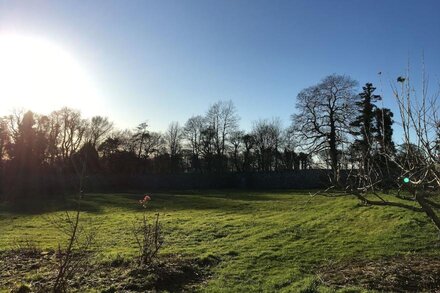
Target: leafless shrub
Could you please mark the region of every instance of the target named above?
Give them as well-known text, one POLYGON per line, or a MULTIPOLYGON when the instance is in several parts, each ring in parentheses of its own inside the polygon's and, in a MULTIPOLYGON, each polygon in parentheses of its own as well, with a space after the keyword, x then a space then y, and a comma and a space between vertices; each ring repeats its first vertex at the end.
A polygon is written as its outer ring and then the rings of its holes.
POLYGON ((81 218, 81 204, 84 194, 84 182, 86 174, 86 160, 84 160, 81 172, 77 172, 79 176, 79 191, 76 198, 76 208, 74 212, 70 212, 66 211, 63 215, 55 216, 50 219, 51 224, 67 237, 67 243, 63 249, 60 243, 58 247, 57 255, 59 262, 58 268, 52 289, 53 292, 66 292, 68 289, 68 283, 78 271, 87 266, 90 260, 90 253, 89 251, 94 239, 94 233, 86 231, 80 220, 81 218))
POLYGON ((154 220, 150 223, 147 218, 145 212, 139 222, 133 224, 132 232, 134 237, 136 241, 138 252, 138 264, 141 268, 150 264, 151 264, 156 257, 163 243, 163 239, 162 235, 161 226, 159 222, 159 213, 156 214, 154 220))

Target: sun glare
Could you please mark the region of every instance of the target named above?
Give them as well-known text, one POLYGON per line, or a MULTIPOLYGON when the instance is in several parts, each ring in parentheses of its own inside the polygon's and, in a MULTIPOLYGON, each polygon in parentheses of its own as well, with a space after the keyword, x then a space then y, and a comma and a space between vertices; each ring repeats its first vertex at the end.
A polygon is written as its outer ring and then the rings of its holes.
POLYGON ((0 91, 1 111, 6 113, 15 108, 27 109, 46 114, 51 111, 66 106, 78 109, 87 114, 92 109, 96 111, 96 107, 99 106, 99 96, 96 89, 86 71, 71 54, 56 44, 41 38, 17 35, 0 34, 0 91))

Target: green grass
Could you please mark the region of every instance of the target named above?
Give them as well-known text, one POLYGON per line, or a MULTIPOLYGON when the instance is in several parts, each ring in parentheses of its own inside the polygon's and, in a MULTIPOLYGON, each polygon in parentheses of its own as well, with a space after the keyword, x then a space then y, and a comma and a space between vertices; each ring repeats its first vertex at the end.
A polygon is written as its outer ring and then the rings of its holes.
MULTIPOLYGON (((317 196, 311 199, 306 192, 285 192, 214 191, 210 192, 181 192, 154 194, 147 211, 152 215, 159 211, 164 230, 166 243, 161 253, 173 253, 201 258, 214 256, 222 261, 213 269, 213 275, 200 290, 208 292, 299 292, 332 291, 328 288, 323 288, 316 280, 316 267, 329 262, 363 258, 373 259, 388 256, 415 254, 431 255, 440 253, 436 247, 438 236, 434 227, 422 214, 391 207, 368 207, 360 205, 355 199, 348 197, 325 197, 317 196)), ((82 221, 97 233, 97 248, 102 252, 102 258, 113 258, 119 255, 129 257, 135 254, 134 241, 130 233, 132 222, 144 212, 137 202, 142 194, 92 194, 85 197, 82 221)), ((19 239, 32 239, 42 249, 53 248, 65 238, 48 223, 48 218, 66 209, 69 205, 59 204, 46 204, 43 209, 24 213, 12 212, 4 206, 0 208, 0 251, 12 248, 19 239)))

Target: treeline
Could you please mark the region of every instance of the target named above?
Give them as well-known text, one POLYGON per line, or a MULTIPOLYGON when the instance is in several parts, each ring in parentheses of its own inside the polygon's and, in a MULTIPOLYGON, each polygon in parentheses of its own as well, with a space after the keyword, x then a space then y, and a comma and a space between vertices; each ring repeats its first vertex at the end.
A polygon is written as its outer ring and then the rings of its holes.
POLYGON ((0 163, 3 195, 26 198, 37 193, 51 193, 57 190, 46 190, 50 180, 60 181, 67 175, 73 175, 81 169, 86 161, 87 174, 146 174, 192 172, 228 172, 277 171, 309 168, 308 155, 302 152, 295 153, 292 129, 283 129, 279 119, 256 121, 250 133, 239 130, 238 125, 239 119, 232 101, 220 101, 211 106, 205 115, 190 117, 183 127, 176 122, 172 122, 164 133, 151 131, 146 123, 141 123, 133 130, 116 130, 107 117, 96 116, 85 120, 79 111, 73 109, 65 108, 52 112, 49 116, 31 112, 18 112, 0 118, 0 163))
POLYGON ((42 193, 50 194, 58 191, 47 181, 64 182, 60 179, 74 174, 85 166, 88 174, 132 175, 174 173, 273 172, 314 168, 327 168, 333 170, 336 180, 340 169, 368 167, 365 157, 379 156, 385 149, 395 151, 392 136, 393 113, 389 110, 377 107, 374 103, 382 98, 373 94, 375 88, 370 84, 366 84, 361 93, 357 92, 357 82, 346 76, 331 75, 318 84, 301 91, 297 98, 297 114, 292 116, 293 124, 284 129, 279 119, 267 119, 254 122, 251 130, 247 132, 239 129, 240 118, 232 101, 220 101, 210 106, 204 114, 191 117, 182 125, 173 121, 163 133, 151 130, 145 121, 132 130, 117 130, 108 118, 99 116, 84 119, 78 110, 63 108, 46 115, 30 112, 17 112, 0 118, 0 162, 2 195, 9 198, 23 198, 42 193), (49 185, 53 190, 46 190, 49 185))

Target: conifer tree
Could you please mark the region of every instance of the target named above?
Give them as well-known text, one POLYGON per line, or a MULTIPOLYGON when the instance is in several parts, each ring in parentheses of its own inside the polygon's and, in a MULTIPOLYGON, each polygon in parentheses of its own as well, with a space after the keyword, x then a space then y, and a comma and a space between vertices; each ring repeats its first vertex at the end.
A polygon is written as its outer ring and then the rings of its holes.
POLYGON ((353 150, 358 153, 362 163, 361 166, 367 171, 369 167, 369 159, 372 154, 372 147, 375 143, 374 141, 377 136, 378 129, 377 120, 377 111, 378 109, 374 103, 382 99, 380 95, 375 95, 374 92, 376 88, 370 83, 366 83, 363 88, 363 92, 359 94, 358 101, 354 104, 357 106, 359 115, 355 119, 350 125, 353 127, 351 134, 356 137, 353 146, 353 150))

